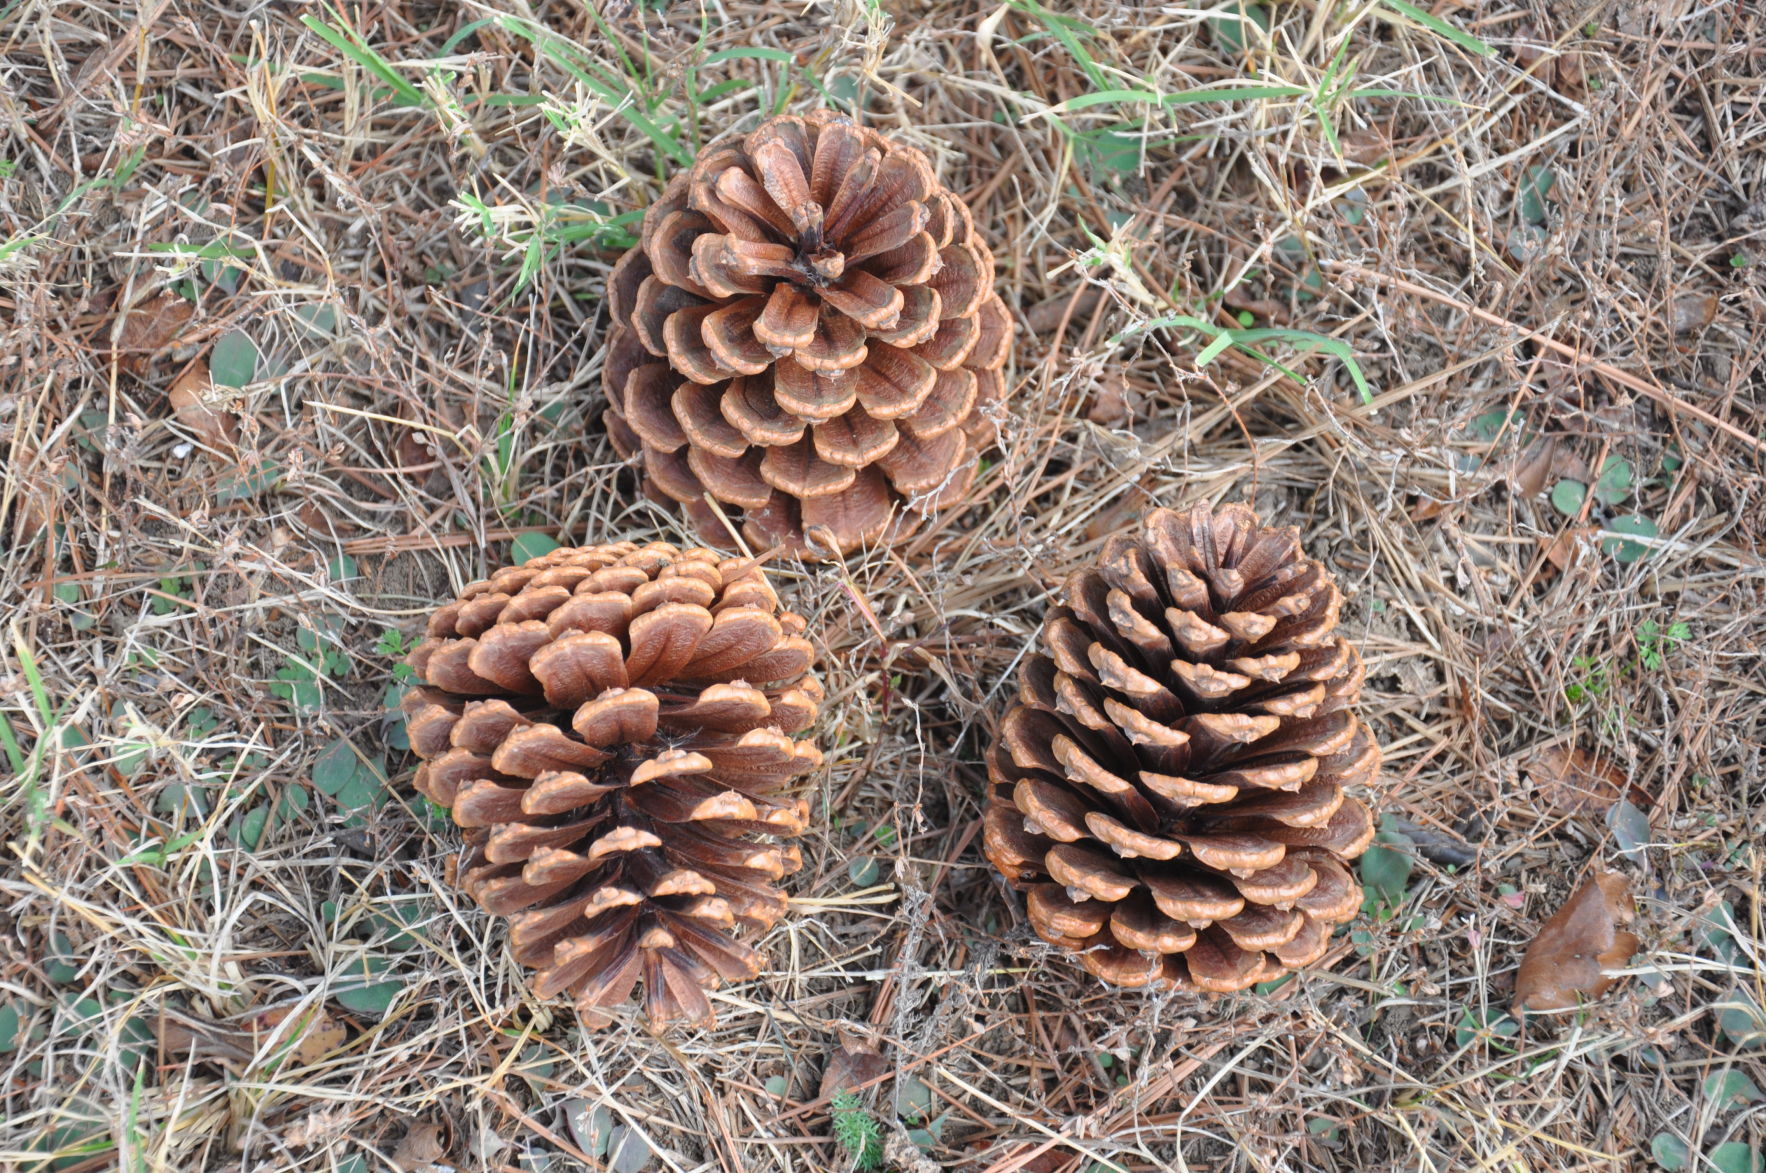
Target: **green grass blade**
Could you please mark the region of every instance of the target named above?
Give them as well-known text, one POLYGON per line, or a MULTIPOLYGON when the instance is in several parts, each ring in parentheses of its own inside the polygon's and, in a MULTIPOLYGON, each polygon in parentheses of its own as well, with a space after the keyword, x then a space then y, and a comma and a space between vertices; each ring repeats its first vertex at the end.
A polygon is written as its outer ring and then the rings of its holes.
POLYGON ((379 79, 393 90, 403 105, 422 107, 428 104, 422 91, 398 74, 387 61, 365 43, 351 30, 347 33, 335 28, 317 17, 303 15, 301 19, 304 26, 334 47, 342 54, 379 79))
POLYGON ((1423 26, 1438 35, 1480 56, 1489 57, 1494 55, 1494 49, 1477 37, 1461 30, 1442 19, 1404 0, 1382 0, 1388 7, 1423 26))

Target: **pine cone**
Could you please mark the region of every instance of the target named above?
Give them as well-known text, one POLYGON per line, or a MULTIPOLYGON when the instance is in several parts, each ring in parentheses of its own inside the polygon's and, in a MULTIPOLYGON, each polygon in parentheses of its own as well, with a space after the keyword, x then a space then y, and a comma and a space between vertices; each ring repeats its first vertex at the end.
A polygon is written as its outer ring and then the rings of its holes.
POLYGON ((1362 896, 1345 862, 1365 850, 1374 835, 1369 810, 1343 788, 1368 784, 1379 770, 1380 750, 1353 711, 1365 672, 1354 648, 1334 632, 1342 596, 1319 563, 1302 557, 1295 529, 1263 529, 1249 507, 1200 505, 1185 514, 1156 508, 1137 537, 1111 538, 1096 565, 1073 574, 1042 629, 1047 656, 1031 655, 987 761, 992 787, 984 823, 984 850, 994 865, 1027 894, 1030 923, 1047 941, 1075 950, 1088 972, 1122 986, 1165 984, 1214 991, 1239 990, 1317 960, 1328 948, 1332 925, 1355 917, 1362 896))
POLYGON ((728 534, 704 496, 708 491, 756 549, 779 545, 799 553, 829 546, 840 552, 910 532, 919 518, 962 499, 977 472, 979 453, 993 442, 1006 387, 1002 373, 1014 326, 993 288, 994 265, 961 198, 940 187, 924 154, 829 111, 770 119, 737 144, 714 145, 672 183, 644 218, 640 243, 621 259, 608 282, 611 333, 603 371, 607 426, 617 452, 642 461, 648 495, 684 507, 706 541, 725 544, 728 534))
POLYGON ((793 782, 822 761, 816 746, 787 736, 810 728, 823 697, 801 616, 783 610, 756 562, 703 550, 623 543, 552 552, 467 586, 458 600, 436 611, 408 663, 428 684, 404 698, 411 747, 422 759, 415 785, 465 829, 462 887, 488 912, 511 917, 511 946, 518 961, 540 969, 534 992, 543 998, 570 989, 585 1027, 604 1026, 641 977, 651 1023, 712 1020, 706 989, 756 976, 757 954, 725 930, 764 930, 787 910, 775 882, 801 865, 798 849, 757 838, 801 834, 810 810, 793 782))

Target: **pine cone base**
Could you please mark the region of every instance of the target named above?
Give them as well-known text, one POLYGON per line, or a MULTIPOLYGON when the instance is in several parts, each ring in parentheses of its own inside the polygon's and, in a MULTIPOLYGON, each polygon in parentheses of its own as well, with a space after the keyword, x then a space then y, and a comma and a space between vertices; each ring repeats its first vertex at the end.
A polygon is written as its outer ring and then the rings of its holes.
POLYGON ((745 938, 773 925, 787 908, 776 882, 801 866, 797 848, 775 841, 802 833, 810 817, 800 780, 822 761, 815 745, 790 736, 811 728, 823 697, 801 617, 783 609, 757 563, 704 550, 622 543, 553 552, 466 587, 457 601, 437 610, 408 662, 426 683, 403 700, 421 794, 447 809, 466 837, 460 883, 486 912, 510 918, 510 944, 517 961, 537 969, 536 995, 571 992, 584 1026, 603 1027, 640 982, 651 1023, 712 1021, 707 989, 757 976, 762 963, 745 938))
POLYGON ((1380 768, 1380 749, 1354 711, 1364 674, 1357 651, 1335 631, 1342 596, 1321 565, 1301 556, 1297 531, 1264 529, 1247 506, 1202 507, 1183 513, 1154 509, 1137 534, 1109 540, 1096 564, 1073 574, 1044 624, 1041 653, 1026 660, 1019 691, 987 756, 991 790, 984 820, 984 853, 1014 885, 1026 891, 1029 922, 1043 939, 1074 952, 1088 972, 1120 986, 1166 985, 1220 992, 1243 989, 1318 960, 1328 950, 1332 927, 1357 915, 1362 895, 1346 863, 1366 849, 1374 834, 1370 811, 1345 789, 1371 784, 1380 768))
POLYGON ((647 495, 685 511, 707 543, 729 543, 728 520, 752 546, 826 555, 907 536, 926 517, 963 499, 1002 418, 1012 321, 993 289, 994 265, 961 198, 939 186, 924 154, 830 111, 770 119, 739 142, 708 147, 646 213, 639 242, 617 264, 607 285, 611 325, 603 369, 607 428, 617 453, 641 465, 647 495))

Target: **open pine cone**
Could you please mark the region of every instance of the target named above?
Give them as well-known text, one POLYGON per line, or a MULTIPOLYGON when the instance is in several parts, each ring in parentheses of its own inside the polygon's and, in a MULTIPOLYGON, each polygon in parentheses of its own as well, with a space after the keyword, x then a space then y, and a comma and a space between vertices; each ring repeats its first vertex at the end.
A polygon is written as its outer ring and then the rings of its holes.
POLYGON ((787 908, 775 882, 801 865, 797 848, 767 840, 804 831, 809 811, 793 780, 820 764, 819 749, 789 736, 811 727, 823 696, 801 616, 783 610, 757 563, 704 550, 623 543, 552 552, 466 587, 460 598, 436 611, 408 663, 428 684, 403 700, 412 748, 422 759, 415 785, 465 829, 462 887, 488 912, 511 917, 511 946, 518 961, 538 968, 537 996, 572 991, 584 1026, 604 1026, 641 977, 651 1023, 713 1018, 705 990, 757 975, 759 957, 727 930, 757 931, 773 924, 787 908))
POLYGON ((709 492, 754 547, 846 552, 885 537, 904 537, 918 519, 962 498, 976 474, 980 452, 994 442, 1013 323, 993 288, 994 265, 962 200, 938 184, 924 154, 830 111, 769 119, 737 144, 709 146, 646 213, 639 243, 620 260, 608 283, 611 331, 603 373, 609 434, 622 457, 641 458, 648 494, 684 508, 704 539, 722 545, 729 536, 704 496, 709 492))
POLYGON ((1356 915, 1362 896, 1345 862, 1364 851, 1374 837, 1370 812, 1343 788, 1368 784, 1379 770, 1380 750, 1354 712, 1364 674, 1358 653, 1335 630, 1342 596, 1321 565, 1302 556, 1295 529, 1263 529, 1249 507, 1200 505, 1186 513, 1154 509, 1137 535, 1110 539, 1097 563, 1072 575, 1043 628, 1044 654, 1026 660, 1018 695, 987 758, 992 787, 984 823, 985 854, 1027 897, 1031 925, 1047 941, 1075 950, 1088 972, 1122 986, 1165 984, 1214 991, 1236 991, 1316 960, 1327 950, 1332 926, 1356 915))

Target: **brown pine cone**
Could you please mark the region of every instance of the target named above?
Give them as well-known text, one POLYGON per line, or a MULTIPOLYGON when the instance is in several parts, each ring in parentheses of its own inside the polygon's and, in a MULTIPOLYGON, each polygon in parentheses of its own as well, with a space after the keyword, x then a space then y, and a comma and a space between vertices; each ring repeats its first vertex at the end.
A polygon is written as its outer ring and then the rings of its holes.
POLYGON ((511 946, 518 961, 540 969, 534 991, 541 998, 571 990, 584 1026, 604 1026, 642 977, 646 1011, 655 1026, 677 1019, 708 1023, 713 1017, 706 990, 758 974, 759 956, 727 930, 763 931, 787 910, 776 881, 801 866, 798 848, 769 841, 804 831, 810 810, 795 781, 822 761, 816 746, 787 736, 810 728, 823 697, 801 617, 783 609, 757 563, 704 550, 626 543, 559 550, 467 586, 458 600, 437 610, 408 662, 427 684, 404 698, 411 747, 422 759, 415 785, 465 829, 462 887, 488 912, 511 917, 511 946))
POLYGON ((1096 564, 1070 576, 1042 631, 1046 655, 1032 655, 988 757, 991 791, 984 822, 984 851, 1026 896, 1031 924, 1044 939, 1076 951, 1088 972, 1122 986, 1164 984, 1214 991, 1238 990, 1315 961, 1327 950, 1332 926, 1356 916, 1362 895, 1345 862, 1365 850, 1374 834, 1369 810, 1343 788, 1367 785, 1379 771, 1380 750, 1353 711, 1364 675, 1358 652, 1335 631, 1342 596, 1321 565, 1302 556, 1295 529, 1263 529, 1249 507, 1199 505, 1185 514, 1156 508, 1137 535, 1111 538, 1096 564))
POLYGON ((962 499, 976 474, 980 452, 992 444, 1005 392, 1004 368, 1014 323, 993 290, 994 264, 962 200, 938 184, 924 154, 830 111, 769 119, 737 144, 709 146, 646 213, 639 243, 620 260, 608 282, 611 333, 603 370, 609 433, 620 455, 641 460, 648 495, 684 508, 706 541, 725 545, 729 534, 704 496, 710 494, 753 547, 827 553, 907 535, 923 516, 962 499))

